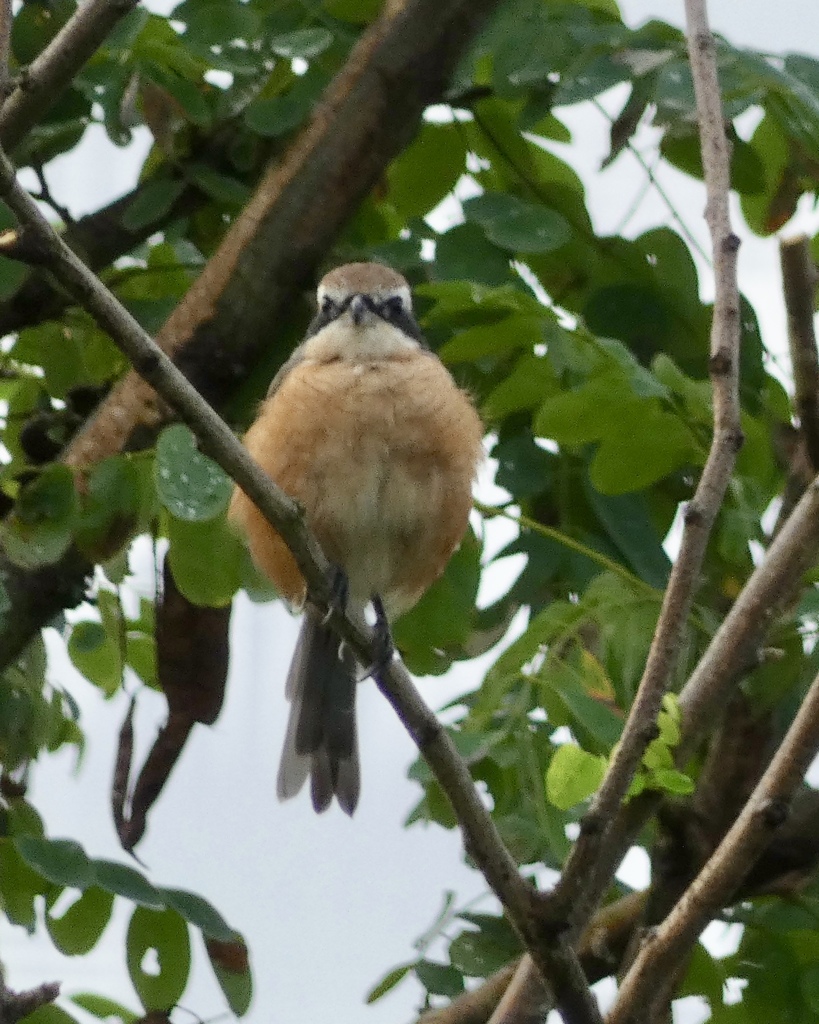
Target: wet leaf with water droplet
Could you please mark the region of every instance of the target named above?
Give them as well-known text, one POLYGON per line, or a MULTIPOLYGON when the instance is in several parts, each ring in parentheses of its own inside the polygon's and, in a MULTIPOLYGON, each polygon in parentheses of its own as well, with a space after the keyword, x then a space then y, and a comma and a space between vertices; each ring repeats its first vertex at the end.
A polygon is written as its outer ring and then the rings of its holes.
POLYGON ((219 515, 226 508, 232 489, 232 482, 213 461, 198 451, 194 436, 187 427, 177 424, 165 429, 160 436, 156 446, 155 482, 159 498, 174 517, 190 522, 200 522, 209 520, 219 515))

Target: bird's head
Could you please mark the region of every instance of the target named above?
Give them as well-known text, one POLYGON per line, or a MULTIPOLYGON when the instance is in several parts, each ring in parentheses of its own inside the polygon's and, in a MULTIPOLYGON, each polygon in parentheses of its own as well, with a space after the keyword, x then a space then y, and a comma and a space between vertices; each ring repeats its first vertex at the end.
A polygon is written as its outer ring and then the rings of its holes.
POLYGON ((308 339, 335 323, 351 328, 355 332, 370 332, 374 329, 380 331, 385 327, 391 331, 397 331, 416 342, 422 341, 421 333, 413 313, 410 288, 404 277, 390 268, 377 263, 351 263, 336 268, 328 273, 319 284, 317 292, 318 310, 307 332, 308 339))

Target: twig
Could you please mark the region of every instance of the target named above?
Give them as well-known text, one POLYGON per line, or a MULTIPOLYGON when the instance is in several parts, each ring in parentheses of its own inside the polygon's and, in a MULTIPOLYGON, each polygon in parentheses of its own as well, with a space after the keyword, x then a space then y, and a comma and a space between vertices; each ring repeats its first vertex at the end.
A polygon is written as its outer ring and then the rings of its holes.
POLYGON ((17 993, 7 988, 2 967, 0 967, 0 1024, 15 1024, 32 1013, 40 1007, 51 1003, 59 996, 60 988, 60 983, 44 983, 30 990, 17 993))
MULTIPOLYGON (((653 187, 659 197, 666 207, 671 217, 677 224, 690 245, 702 258, 706 264, 710 265, 711 261, 708 254, 688 226, 665 189, 658 180, 654 171, 634 144, 629 138, 625 146, 640 166, 645 174, 646 190, 639 193, 638 198, 616 228, 614 234, 620 235, 624 226, 633 215, 648 188, 653 187)), ((608 120, 610 125, 614 123, 612 116, 605 108, 598 98, 594 98, 592 103, 601 115, 608 120)))
POLYGON ((40 187, 40 192, 35 194, 35 198, 49 205, 60 218, 65 225, 70 225, 74 223, 74 219, 68 209, 57 201, 52 194, 47 182, 43 165, 38 163, 32 166, 40 187))
POLYGON ((706 214, 714 250, 715 294, 709 365, 713 388, 714 434, 710 452, 694 495, 684 514, 684 529, 679 555, 673 566, 646 666, 620 740, 604 779, 581 826, 581 834, 567 862, 561 879, 544 910, 554 920, 583 920, 602 893, 589 884, 602 846, 607 842, 609 826, 622 801, 649 742, 654 738, 661 701, 679 657, 682 638, 711 530, 722 503, 743 435, 740 427, 739 378, 740 309, 736 270, 738 240, 731 230, 728 206, 730 186, 730 152, 723 122, 713 43, 699 0, 688 5, 689 20, 689 50, 700 124, 707 197, 706 214))
MULTIPOLYGON (((305 579, 311 601, 328 613, 330 624, 349 645, 362 665, 375 663, 373 628, 342 613, 332 599, 327 560, 306 528, 300 508, 276 486, 253 461, 233 433, 127 311, 55 233, 30 196, 17 182, 12 165, 0 150, 0 193, 32 240, 25 247, 36 250, 40 261, 110 335, 138 372, 196 433, 204 449, 242 488, 288 544, 305 579)), ((601 1017, 574 952, 542 931, 536 914, 537 892, 519 873, 473 783, 467 767, 445 730, 422 700, 404 666, 395 660, 387 671, 379 674, 378 684, 424 756, 450 800, 462 830, 466 847, 504 907, 542 974, 553 984, 565 1010, 566 1024, 599 1024, 601 1017)))
POLYGON ((13 18, 12 5, 12 0, 0 0, 0 105, 10 91, 9 63, 11 35, 13 18))
POLYGON ((541 1024, 556 1001, 555 997, 545 986, 530 957, 526 956, 522 960, 511 981, 491 1016, 487 1024, 541 1024))
POLYGON ((31 128, 56 101, 81 68, 93 55, 116 24, 131 10, 137 6, 138 0, 85 0, 60 30, 55 37, 26 69, 19 83, 0 109, 0 142, 6 150, 12 150, 31 128))
POLYGON ((780 255, 785 303, 787 312, 789 345, 795 386, 795 403, 802 433, 814 472, 819 471, 819 361, 814 324, 814 304, 819 277, 812 257, 808 237, 802 235, 780 241, 780 255))
POLYGON ((670 996, 667 980, 675 976, 674 968, 688 952, 709 920, 727 903, 770 840, 774 830, 787 819, 791 797, 819 749, 819 680, 817 676, 772 762, 736 821, 714 854, 663 923, 647 940, 620 987, 617 1001, 607 1020, 607 1024, 628 1024, 637 1020, 650 1019, 651 1009, 670 996))

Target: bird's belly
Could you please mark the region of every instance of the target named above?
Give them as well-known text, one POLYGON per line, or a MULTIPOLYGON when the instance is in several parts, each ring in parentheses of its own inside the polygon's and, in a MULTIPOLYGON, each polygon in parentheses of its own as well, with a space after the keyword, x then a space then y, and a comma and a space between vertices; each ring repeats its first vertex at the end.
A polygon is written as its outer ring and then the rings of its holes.
MULTIPOLYGON (((472 406, 437 359, 429 355, 412 359, 353 364, 339 360, 323 364, 303 363, 294 368, 265 406, 246 437, 246 446, 275 482, 302 504, 308 524, 328 558, 346 571, 352 596, 363 603, 378 593, 391 616, 409 608, 440 573, 466 529, 471 502, 471 485, 480 455, 481 424, 472 406)), ((235 522, 248 534, 255 561, 292 601, 303 597, 303 582, 290 553, 254 507, 240 492, 231 511, 235 522)))
POLYGON ((337 436, 327 459, 317 452, 313 471, 316 499, 308 503, 310 522, 325 553, 345 569, 349 579, 351 593, 360 600, 368 600, 374 594, 380 594, 387 606, 402 606, 401 585, 407 574, 407 562, 411 557, 420 558, 441 521, 441 472, 434 464, 423 465, 423 459, 408 459, 404 446, 394 446, 383 438, 358 439, 345 458, 337 459, 332 453, 337 447, 337 436))

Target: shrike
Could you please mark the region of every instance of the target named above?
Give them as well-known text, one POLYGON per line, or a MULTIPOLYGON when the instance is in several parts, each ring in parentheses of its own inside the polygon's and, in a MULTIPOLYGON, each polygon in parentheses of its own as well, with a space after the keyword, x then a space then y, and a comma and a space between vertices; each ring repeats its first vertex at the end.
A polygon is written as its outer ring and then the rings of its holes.
MULTIPOLYGON (((390 619, 410 609, 441 574, 465 532, 472 503, 472 486, 482 454, 482 425, 470 399, 426 345, 414 317, 409 286, 398 272, 377 263, 352 263, 329 272, 318 286, 318 309, 304 340, 273 380, 267 396, 245 438, 246 447, 272 480, 304 507, 306 521, 329 560, 338 568, 344 600, 361 614, 371 601, 380 615, 390 619)), ((361 788, 355 717, 356 661, 309 601, 285 689, 292 708, 276 788, 281 799, 297 794, 309 774, 314 809, 325 811, 335 795, 344 811, 353 814, 361 788)), ((237 487, 229 516, 246 536, 253 559, 286 599, 300 607, 306 600, 305 582, 288 548, 252 502, 237 487)))

